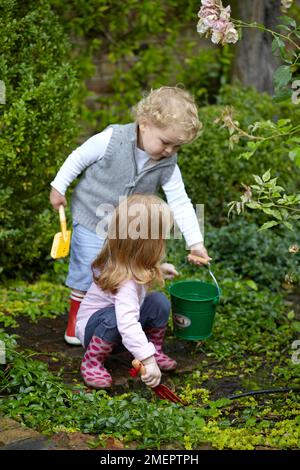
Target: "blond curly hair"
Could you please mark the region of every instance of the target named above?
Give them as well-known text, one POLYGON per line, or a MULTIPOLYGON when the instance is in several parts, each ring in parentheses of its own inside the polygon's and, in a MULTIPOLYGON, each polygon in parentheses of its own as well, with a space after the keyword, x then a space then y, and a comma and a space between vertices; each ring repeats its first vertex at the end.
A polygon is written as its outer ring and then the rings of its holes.
POLYGON ((165 129, 171 126, 179 130, 180 139, 184 142, 189 142, 198 137, 202 128, 202 125, 198 117, 198 111, 194 99, 189 92, 179 87, 164 86, 153 90, 141 100, 138 103, 133 109, 133 116, 138 125, 142 122, 151 122, 151 124, 161 129, 165 129))

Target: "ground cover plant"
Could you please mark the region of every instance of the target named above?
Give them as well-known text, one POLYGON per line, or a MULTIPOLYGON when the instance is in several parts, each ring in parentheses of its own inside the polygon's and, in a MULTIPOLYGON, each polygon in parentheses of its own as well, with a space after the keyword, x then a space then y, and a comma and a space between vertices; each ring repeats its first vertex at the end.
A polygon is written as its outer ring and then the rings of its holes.
MULTIPOLYGON (((105 447, 109 438, 117 439, 121 447, 154 449, 159 448, 197 449, 206 445, 219 449, 251 449, 265 447, 284 449, 298 448, 300 442, 299 397, 294 391, 275 394, 246 396, 237 400, 229 397, 242 392, 283 387, 300 388, 300 366, 292 360, 292 343, 299 337, 300 323, 297 311, 283 293, 273 292, 261 286, 257 290, 255 282, 241 277, 230 269, 216 264, 214 272, 221 284, 223 300, 219 306, 213 336, 205 341, 192 343, 189 351, 195 364, 192 373, 173 375, 170 382, 187 405, 184 407, 155 399, 145 387, 137 391, 126 390, 120 394, 103 391, 87 391, 83 385, 78 384, 74 387, 64 384, 61 374, 53 375, 42 362, 35 360, 35 351, 20 351, 16 346, 16 338, 10 337, 2 330, 0 337, 6 344, 7 364, 1 366, 0 411, 48 435, 60 432, 87 434, 90 447, 105 447)), ((183 262, 180 278, 199 278, 199 270, 183 262)), ((177 242, 170 242, 170 260, 175 262, 182 258, 184 251, 177 242)), ((49 296, 48 311, 57 312, 57 298, 49 296)), ((24 294, 24 290, 19 289, 20 299, 24 294)), ((17 322, 13 308, 12 317, 17 322)), ((203 271, 201 277, 206 278, 203 271)))

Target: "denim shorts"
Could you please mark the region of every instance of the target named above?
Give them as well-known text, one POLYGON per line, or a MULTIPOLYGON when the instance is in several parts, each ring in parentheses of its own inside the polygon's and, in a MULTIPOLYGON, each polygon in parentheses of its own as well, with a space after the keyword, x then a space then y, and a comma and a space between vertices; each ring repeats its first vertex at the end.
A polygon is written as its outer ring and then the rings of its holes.
POLYGON ((93 261, 98 255, 102 248, 105 240, 95 233, 89 230, 77 222, 73 222, 73 229, 71 241, 71 249, 69 266, 68 275, 66 280, 66 284, 68 287, 82 291, 87 291, 92 283, 92 272, 91 265, 93 261))

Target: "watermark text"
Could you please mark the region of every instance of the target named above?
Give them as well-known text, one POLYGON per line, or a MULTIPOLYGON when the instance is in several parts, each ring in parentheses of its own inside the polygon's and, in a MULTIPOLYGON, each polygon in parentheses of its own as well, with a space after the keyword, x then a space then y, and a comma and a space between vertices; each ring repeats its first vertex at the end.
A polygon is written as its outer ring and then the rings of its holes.
POLYGON ((5 104, 6 102, 6 89, 4 81, 0 80, 0 104, 5 104))
POLYGON ((171 210, 166 210, 162 205, 154 203, 147 207, 144 204, 138 203, 126 206, 126 197, 123 196, 119 198, 119 205, 122 204, 122 208, 119 212, 118 217, 114 217, 115 211, 114 205, 106 203, 101 204, 97 207, 96 214, 99 219, 96 229, 96 233, 102 238, 106 238, 109 233, 109 239, 130 239, 134 240, 139 239, 168 239, 172 238, 181 240, 184 233, 188 231, 189 227, 194 226, 195 222, 199 225, 202 235, 204 236, 204 204, 195 204, 195 210, 190 203, 183 204, 182 207, 177 207, 175 215, 171 210))
POLYGON ((6 364, 6 353, 5 344, 4 342, 0 340, 0 364, 6 364))
POLYGON ((292 360, 293 364, 300 364, 300 340, 294 340, 292 344, 292 350, 295 350, 292 355, 292 360))

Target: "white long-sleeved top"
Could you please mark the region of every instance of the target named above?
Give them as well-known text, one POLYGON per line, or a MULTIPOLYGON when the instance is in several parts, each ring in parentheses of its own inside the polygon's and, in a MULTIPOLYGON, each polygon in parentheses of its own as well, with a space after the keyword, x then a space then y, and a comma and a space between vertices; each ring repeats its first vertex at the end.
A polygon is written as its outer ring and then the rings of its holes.
MULTIPOLYGON (((113 132, 113 128, 108 128, 103 131, 93 136, 72 152, 65 161, 51 184, 60 194, 65 195, 66 190, 73 180, 89 166, 102 158, 105 153, 113 132)), ((181 173, 177 164, 169 181, 162 186, 164 192, 168 203, 173 212, 175 220, 186 241, 188 247, 204 241, 201 233, 197 217, 191 201, 186 192, 181 173)), ((136 154, 138 172, 140 172, 150 157, 147 153, 137 147, 136 154)))

